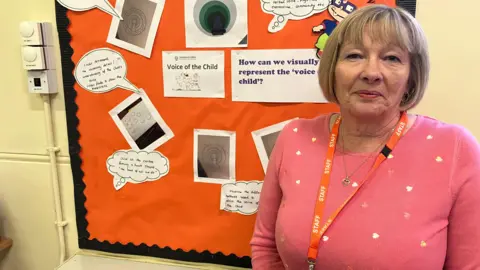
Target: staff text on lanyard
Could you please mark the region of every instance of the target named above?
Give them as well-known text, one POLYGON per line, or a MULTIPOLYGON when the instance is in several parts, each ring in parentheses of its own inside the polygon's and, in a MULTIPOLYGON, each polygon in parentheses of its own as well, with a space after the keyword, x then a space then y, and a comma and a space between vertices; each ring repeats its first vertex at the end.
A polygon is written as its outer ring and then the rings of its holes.
POLYGON ((377 159, 365 178, 345 201, 336 209, 323 226, 319 225, 324 214, 326 197, 327 197, 330 180, 330 174, 333 167, 333 159, 339 132, 339 128, 341 120, 341 115, 336 119, 333 125, 331 133, 327 152, 324 163, 324 169, 322 175, 316 203, 308 253, 309 270, 313 270, 315 266, 319 243, 321 238, 341 211, 357 192, 371 175, 388 156, 403 135, 404 134, 408 119, 407 113, 403 112, 395 129, 389 140, 381 152, 377 157, 377 159))

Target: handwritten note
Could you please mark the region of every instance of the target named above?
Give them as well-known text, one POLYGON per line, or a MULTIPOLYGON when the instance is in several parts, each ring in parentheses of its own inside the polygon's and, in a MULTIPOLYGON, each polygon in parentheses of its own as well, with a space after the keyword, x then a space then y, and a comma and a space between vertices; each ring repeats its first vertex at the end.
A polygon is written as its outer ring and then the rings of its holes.
POLYGON ((262 4, 262 8, 265 13, 274 15, 274 17, 271 21, 268 27, 269 32, 273 33, 282 30, 289 20, 299 20, 304 19, 327 10, 331 0, 261 0, 262 4))
POLYGON ((122 55, 118 52, 108 48, 101 48, 89 52, 82 57, 77 65, 74 74, 77 81, 83 89, 96 93, 103 93, 111 91, 117 87, 139 93, 139 89, 137 87, 127 80, 126 76, 127 72, 127 65, 122 55))
POLYGON ((245 215, 251 215, 256 213, 258 209, 261 190, 264 182, 258 181, 245 181, 241 182, 240 182, 226 184, 222 185, 221 192, 221 196, 220 209, 226 211, 238 213, 245 215))
POLYGON ((114 175, 114 186, 116 190, 123 188, 128 183, 135 183, 133 184, 143 183, 149 181, 155 181, 168 174, 169 170, 169 160, 159 152, 148 152, 142 151, 138 152, 133 150, 119 150, 110 156, 107 160, 107 168, 110 174, 114 175))
POLYGON ((115 10, 108 0, 57 0, 61 5, 68 9, 75 11, 85 11, 97 8, 107 13, 120 19, 122 19, 121 15, 115 10))

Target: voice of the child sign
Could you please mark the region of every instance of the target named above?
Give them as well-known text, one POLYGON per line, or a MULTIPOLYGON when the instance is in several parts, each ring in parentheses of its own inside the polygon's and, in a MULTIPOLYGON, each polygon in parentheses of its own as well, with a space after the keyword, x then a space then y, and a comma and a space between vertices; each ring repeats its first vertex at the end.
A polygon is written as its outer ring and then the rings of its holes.
POLYGON ((205 64, 201 65, 197 64, 187 64, 183 65, 175 64, 170 64, 166 67, 170 70, 191 70, 189 69, 196 70, 217 70, 218 68, 218 64, 205 64))
POLYGON ((108 0, 57 0, 57 2, 66 8, 73 11, 87 11, 92 9, 97 8, 107 13, 120 19, 120 20, 124 20, 121 16, 110 3, 108 0))
POLYGON ((121 88, 138 93, 141 91, 126 78, 127 70, 127 65, 123 57, 120 53, 109 48, 99 48, 86 53, 79 61, 75 69, 74 74, 78 84, 83 88, 94 93, 103 93, 111 91, 117 88, 121 88))

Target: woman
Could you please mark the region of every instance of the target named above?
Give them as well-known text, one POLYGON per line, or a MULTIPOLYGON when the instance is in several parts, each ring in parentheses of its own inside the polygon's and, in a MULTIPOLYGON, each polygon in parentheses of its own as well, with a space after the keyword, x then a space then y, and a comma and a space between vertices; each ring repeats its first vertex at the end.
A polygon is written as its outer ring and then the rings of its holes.
POLYGON ((327 42, 319 70, 320 84, 326 99, 339 105, 340 113, 319 116, 313 119, 301 119, 290 122, 280 134, 272 154, 264 182, 254 234, 251 241, 253 269, 396 269, 407 270, 456 269, 480 269, 480 149, 474 137, 463 127, 444 123, 428 117, 406 113, 421 101, 429 78, 429 61, 425 36, 415 19, 404 10, 380 5, 370 5, 354 12, 338 25, 327 42))

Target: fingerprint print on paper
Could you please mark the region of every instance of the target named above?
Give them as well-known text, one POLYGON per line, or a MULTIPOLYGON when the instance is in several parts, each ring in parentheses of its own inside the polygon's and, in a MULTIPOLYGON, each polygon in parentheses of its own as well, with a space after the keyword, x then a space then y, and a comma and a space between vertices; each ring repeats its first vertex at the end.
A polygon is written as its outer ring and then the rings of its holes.
POLYGON ((221 183, 221 184, 233 182, 235 181, 235 132, 216 130, 202 130, 196 129, 194 136, 194 162, 195 182, 221 183))

